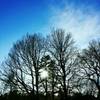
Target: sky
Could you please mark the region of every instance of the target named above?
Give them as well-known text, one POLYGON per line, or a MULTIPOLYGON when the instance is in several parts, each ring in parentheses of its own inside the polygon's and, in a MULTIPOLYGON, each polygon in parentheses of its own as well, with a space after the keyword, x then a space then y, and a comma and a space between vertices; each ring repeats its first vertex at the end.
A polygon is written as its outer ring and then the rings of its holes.
POLYGON ((77 45, 81 48, 84 48, 89 44, 87 43, 93 39, 99 39, 100 37, 100 0, 0 0, 0 63, 6 58, 8 53, 10 49, 16 41, 22 38, 27 32, 31 34, 36 33, 42 33, 44 36, 48 34, 52 28, 61 28, 65 30, 67 34, 69 32, 70 32, 75 40, 77 45))

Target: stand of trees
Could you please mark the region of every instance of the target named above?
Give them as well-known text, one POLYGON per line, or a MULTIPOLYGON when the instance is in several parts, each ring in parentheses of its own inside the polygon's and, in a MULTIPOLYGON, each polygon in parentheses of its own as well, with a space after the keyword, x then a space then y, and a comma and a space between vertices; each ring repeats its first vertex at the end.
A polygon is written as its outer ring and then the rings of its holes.
POLYGON ((0 99, 3 100, 8 100, 8 99, 12 100, 13 96, 15 96, 17 100, 18 99, 23 100, 34 100, 65 100, 76 100, 80 98, 81 99, 94 100, 97 98, 99 100, 100 98, 100 41, 98 40, 94 40, 90 42, 88 47, 81 52, 76 48, 75 43, 71 35, 72 34, 66 34, 64 30, 60 29, 55 29, 57 30, 53 30, 51 34, 45 38, 38 34, 28 35, 30 34, 28 34, 21 39, 16 42, 11 49, 6 60, 2 63, 0 74, 1 85, 4 87, 4 93, 7 92, 4 96, 2 93, 0 99), (44 70, 49 74, 45 78, 41 77, 42 71, 44 70))

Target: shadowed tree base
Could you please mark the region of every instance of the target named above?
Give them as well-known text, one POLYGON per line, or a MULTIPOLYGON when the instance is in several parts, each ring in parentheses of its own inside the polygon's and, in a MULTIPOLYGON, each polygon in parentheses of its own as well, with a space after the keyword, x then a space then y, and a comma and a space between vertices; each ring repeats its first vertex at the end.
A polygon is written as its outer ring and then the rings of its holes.
MULTIPOLYGON (((7 94, 7 93, 3 95, 0 96, 0 100, 37 100, 36 95, 34 96, 30 94, 30 95, 21 94, 16 92, 17 91, 12 91, 14 92, 11 92, 7 94)), ((65 100, 100 100, 100 99, 95 98, 94 96, 88 95, 83 95, 80 93, 76 93, 75 95, 71 96, 67 96, 67 99, 65 100)), ((46 97, 45 99, 45 95, 41 94, 39 94, 38 98, 39 96, 40 100, 52 100, 50 96, 48 95, 47 99, 46 97)), ((54 97, 54 100, 64 100, 63 95, 62 96, 58 96, 54 97)))

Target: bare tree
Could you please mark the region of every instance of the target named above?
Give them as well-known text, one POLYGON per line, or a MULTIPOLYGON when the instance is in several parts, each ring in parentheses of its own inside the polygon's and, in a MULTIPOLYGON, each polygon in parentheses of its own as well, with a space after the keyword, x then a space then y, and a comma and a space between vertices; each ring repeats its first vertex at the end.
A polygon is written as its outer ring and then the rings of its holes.
POLYGON ((63 77, 62 78, 63 83, 62 81, 62 83, 64 94, 64 100, 67 98, 68 80, 71 76, 72 75, 71 70, 73 69, 74 61, 75 56, 73 56, 77 53, 76 52, 74 45, 74 42, 71 36, 71 34, 66 34, 64 30, 60 29, 56 29, 58 30, 54 30, 51 35, 50 37, 49 35, 48 41, 47 39, 49 45, 48 50, 51 54, 54 59, 56 60, 56 65, 58 71, 59 69, 59 76, 63 77))
POLYGON ((79 55, 80 61, 81 66, 80 64, 81 73, 84 77, 86 79, 92 82, 93 85, 93 82, 98 90, 98 97, 100 97, 100 41, 95 41, 94 39, 91 43, 90 41, 88 48, 83 50, 82 54, 79 55))
MULTIPOLYGON (((27 43, 28 41, 27 50, 27 55, 28 53, 30 60, 31 58, 33 68, 29 67, 31 72, 31 76, 33 76, 33 72, 35 72, 35 78, 36 80, 35 79, 36 83, 36 89, 37 99, 40 99, 38 98, 39 92, 39 85, 38 87, 39 83, 39 71, 41 68, 40 64, 40 60, 42 55, 43 49, 43 43, 42 39, 35 34, 32 38, 32 36, 28 36, 28 40, 27 43)), ((32 77, 32 81, 33 79, 34 77, 32 77)))
MULTIPOLYGON (((9 54, 8 59, 5 63, 6 66, 8 67, 7 70, 10 69, 10 71, 14 73, 14 78, 18 84, 20 89, 21 87, 21 86, 25 89, 28 94, 31 91, 29 90, 33 91, 33 95, 34 95, 34 91, 35 91, 34 87, 36 86, 36 92, 37 100, 39 100, 38 94, 39 96, 39 90, 38 92, 39 88, 39 70, 41 69, 40 66, 40 60, 42 55, 43 49, 43 43, 42 39, 39 35, 35 34, 33 35, 26 35, 23 39, 18 41, 14 44, 12 49, 11 50, 9 54)), ((7 77, 8 77, 7 71, 6 70, 3 74, 7 77)))

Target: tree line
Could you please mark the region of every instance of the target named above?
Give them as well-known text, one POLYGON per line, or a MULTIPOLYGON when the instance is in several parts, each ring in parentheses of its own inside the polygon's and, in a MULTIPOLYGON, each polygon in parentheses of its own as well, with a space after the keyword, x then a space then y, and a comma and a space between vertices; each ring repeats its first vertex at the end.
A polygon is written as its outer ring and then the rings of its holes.
POLYGON ((99 100, 100 98, 100 40, 94 40, 90 41, 88 47, 82 50, 79 50, 76 46, 71 34, 70 33, 66 33, 63 29, 55 29, 46 38, 43 37, 39 34, 28 34, 24 36, 21 40, 15 41, 17 42, 13 44, 13 46, 9 52, 8 56, 2 64, 1 67, 0 73, 0 77, 1 83, 3 87, 1 95, 2 98, 6 90, 6 96, 4 95, 5 97, 9 97, 10 95, 15 93, 17 95, 15 96, 25 97, 30 100, 45 100, 75 100, 71 98, 74 96, 79 97, 95 98, 95 97, 99 100), (48 74, 49 75, 45 77, 41 77, 42 72, 44 72, 45 70, 48 74))

